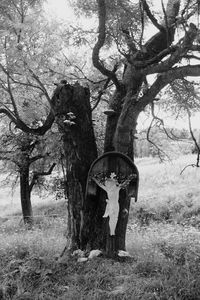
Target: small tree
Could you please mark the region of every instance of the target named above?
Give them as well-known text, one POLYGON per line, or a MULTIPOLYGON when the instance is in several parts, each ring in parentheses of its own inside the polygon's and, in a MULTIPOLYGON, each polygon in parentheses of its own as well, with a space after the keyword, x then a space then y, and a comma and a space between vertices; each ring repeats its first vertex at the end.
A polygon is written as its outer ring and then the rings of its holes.
POLYGON ((50 162, 49 157, 49 153, 45 152, 46 149, 42 147, 42 140, 30 134, 26 134, 22 132, 13 133, 9 132, 8 134, 3 134, 1 137, 0 156, 0 160, 4 161, 4 165, 6 166, 6 170, 10 170, 13 176, 19 177, 20 187, 20 195, 22 211, 24 221, 25 225, 31 226, 33 223, 33 217, 31 199, 31 193, 34 187, 37 183, 38 177, 43 176, 50 175, 55 167, 55 162, 49 167, 50 162), (49 168, 46 172, 45 168, 49 168), (37 162, 42 161, 42 164, 37 162))

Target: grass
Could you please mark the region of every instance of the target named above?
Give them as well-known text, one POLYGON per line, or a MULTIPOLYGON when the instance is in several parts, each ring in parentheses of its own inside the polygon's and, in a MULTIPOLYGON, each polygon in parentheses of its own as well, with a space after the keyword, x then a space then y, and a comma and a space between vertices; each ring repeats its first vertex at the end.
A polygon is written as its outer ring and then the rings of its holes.
POLYGON ((78 263, 76 258, 64 256, 62 259, 58 258, 66 243, 65 233, 66 229, 66 201, 55 202, 51 201, 41 204, 34 205, 34 214, 38 216, 38 221, 33 230, 27 231, 19 222, 21 217, 19 209, 13 214, 7 213, 8 220, 1 224, 0 231, 0 299, 49 299, 70 299, 102 299, 165 300, 200 300, 200 204, 198 200, 200 193, 200 170, 189 167, 180 175, 181 170, 187 165, 194 162, 195 156, 187 156, 166 164, 161 164, 154 159, 145 159, 136 161, 140 174, 140 186, 138 203, 132 203, 131 205, 127 235, 127 249, 133 257, 127 262, 120 262, 109 259, 98 258, 82 263, 78 263))

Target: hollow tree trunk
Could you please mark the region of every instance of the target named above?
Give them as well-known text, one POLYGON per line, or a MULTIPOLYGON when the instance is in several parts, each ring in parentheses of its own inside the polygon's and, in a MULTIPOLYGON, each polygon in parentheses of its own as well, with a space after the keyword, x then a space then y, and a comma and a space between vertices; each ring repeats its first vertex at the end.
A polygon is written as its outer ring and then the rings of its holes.
POLYGON ((25 226, 26 225, 29 227, 31 227, 33 223, 33 216, 31 200, 29 186, 29 166, 22 166, 20 170, 20 191, 21 203, 23 218, 25 226))
POLYGON ((71 238, 71 249, 87 247, 82 242, 81 232, 84 225, 83 222, 83 206, 88 172, 91 164, 97 158, 97 150, 93 128, 92 120, 92 116, 90 104, 90 94, 88 89, 81 86, 79 84, 71 85, 64 83, 57 86, 52 99, 52 104, 59 130, 62 135, 63 145, 65 157, 65 162, 66 176, 67 180, 66 185, 68 201, 68 225, 69 235, 71 238))

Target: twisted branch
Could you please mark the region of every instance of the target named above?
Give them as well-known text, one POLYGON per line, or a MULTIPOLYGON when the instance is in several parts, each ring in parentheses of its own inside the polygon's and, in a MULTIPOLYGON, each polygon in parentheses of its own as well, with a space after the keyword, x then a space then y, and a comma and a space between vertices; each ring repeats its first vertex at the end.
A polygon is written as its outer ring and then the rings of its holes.
POLYGON ((107 69, 100 60, 99 55, 101 49, 104 45, 106 36, 106 8, 105 1, 103 0, 97 0, 98 5, 99 25, 99 32, 97 41, 93 49, 92 57, 93 65, 104 75, 111 79, 115 85, 118 90, 120 88, 120 84, 114 72, 107 69))

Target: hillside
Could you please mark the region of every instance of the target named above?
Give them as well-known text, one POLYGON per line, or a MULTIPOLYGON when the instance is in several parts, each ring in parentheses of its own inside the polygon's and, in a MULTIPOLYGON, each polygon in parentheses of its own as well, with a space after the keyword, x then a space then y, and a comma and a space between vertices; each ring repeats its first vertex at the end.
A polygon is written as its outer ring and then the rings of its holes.
POLYGON ((21 217, 19 211, 13 212, 11 204, 6 208, 6 213, 0 227, 0 299, 64 299, 129 299, 140 300, 177 299, 181 300, 192 299, 200 299, 200 242, 200 204, 199 200, 200 190, 200 169, 189 167, 180 175, 181 170, 186 166, 195 162, 195 156, 190 155, 182 157, 172 162, 161 164, 154 158, 140 159, 136 161, 140 174, 139 202, 131 204, 129 223, 127 233, 127 249, 132 257, 127 261, 115 261, 99 257, 84 263, 78 263, 76 257, 59 257, 66 244, 66 201, 60 201, 56 202, 52 200, 43 204, 33 201, 36 224, 33 230, 26 231, 20 221, 21 217), (12 209, 12 214, 8 212, 12 209))

